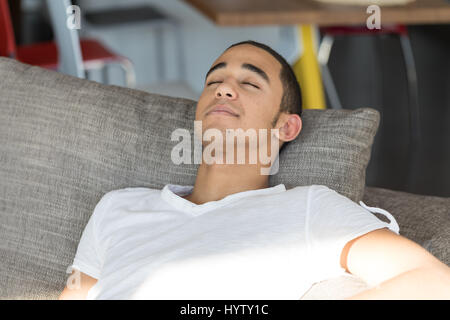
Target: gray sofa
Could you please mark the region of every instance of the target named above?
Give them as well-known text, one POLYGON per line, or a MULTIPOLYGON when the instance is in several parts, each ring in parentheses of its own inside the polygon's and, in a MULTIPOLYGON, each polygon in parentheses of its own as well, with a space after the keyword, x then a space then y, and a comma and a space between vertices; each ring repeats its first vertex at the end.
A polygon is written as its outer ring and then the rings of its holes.
MULTIPOLYGON (((197 165, 175 165, 169 161, 172 142, 169 134, 175 128, 192 128, 196 101, 167 97, 115 86, 109 86, 22 64, 7 58, 0 59, 0 299, 56 299, 64 287, 68 276, 66 272, 74 257, 81 234, 96 204, 107 191, 138 186, 161 188, 168 183, 192 185, 195 179, 197 165)), ((361 200, 368 206, 379 207, 389 211, 398 221, 402 235, 420 244, 443 262, 450 266, 450 198, 417 195, 393 190, 365 186, 365 171, 370 158, 371 146, 379 124, 379 115, 374 109, 365 108, 358 110, 305 110, 303 116, 304 127, 298 139, 281 153, 279 174, 271 177, 271 184, 285 183, 287 189, 297 185, 324 184, 357 202, 361 200)), ((363 281, 349 274, 315 284, 301 299, 340 299, 368 288, 363 281)))

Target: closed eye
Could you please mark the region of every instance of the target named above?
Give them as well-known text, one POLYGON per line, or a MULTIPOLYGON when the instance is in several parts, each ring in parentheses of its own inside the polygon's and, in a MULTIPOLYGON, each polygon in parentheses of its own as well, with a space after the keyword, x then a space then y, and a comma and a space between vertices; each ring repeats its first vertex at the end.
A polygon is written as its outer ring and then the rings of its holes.
POLYGON ((219 81, 212 81, 206 84, 208 85, 208 86, 212 84, 218 83, 222 83, 219 81))
POLYGON ((258 89, 260 88, 258 86, 248 82, 243 82, 243 84, 247 84, 252 86, 258 89))
MULTIPOLYGON (((258 89, 260 88, 256 85, 249 82, 244 82, 241 84, 245 84, 250 85, 258 89)), ((208 83, 207 82, 207 86, 218 83, 221 83, 221 81, 212 81, 208 83)))

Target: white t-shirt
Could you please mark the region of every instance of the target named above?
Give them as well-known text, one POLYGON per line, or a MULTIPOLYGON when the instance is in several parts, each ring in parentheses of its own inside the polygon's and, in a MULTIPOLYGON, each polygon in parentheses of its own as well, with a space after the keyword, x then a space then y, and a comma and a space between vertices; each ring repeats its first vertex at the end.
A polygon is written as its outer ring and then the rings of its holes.
POLYGON ((219 200, 197 205, 181 197, 190 193, 193 186, 167 185, 161 190, 140 187, 116 190, 106 193, 97 205, 82 235, 72 267, 99 280, 88 292, 88 299, 299 299, 314 283, 344 274, 345 270, 340 265, 340 255, 347 241, 374 230, 387 227, 398 234, 399 228, 394 218, 386 211, 376 208, 390 218, 389 224, 380 220, 361 202, 364 208, 349 199, 323 185, 301 186, 288 190, 281 184, 273 187, 236 193, 219 200))

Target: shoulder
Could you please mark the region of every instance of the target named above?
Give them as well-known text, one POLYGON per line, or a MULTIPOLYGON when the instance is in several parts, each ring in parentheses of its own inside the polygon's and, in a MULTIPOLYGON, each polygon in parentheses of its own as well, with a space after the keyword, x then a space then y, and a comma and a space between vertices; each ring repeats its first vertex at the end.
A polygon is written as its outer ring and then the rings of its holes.
POLYGON ((325 185, 318 185, 314 184, 309 186, 311 191, 315 193, 335 193, 339 194, 338 192, 331 188, 325 185))
POLYGON ((310 184, 312 185, 308 185, 296 186, 288 189, 288 191, 307 192, 311 190, 313 191, 322 190, 330 191, 334 191, 334 190, 325 185, 324 185, 310 184))
POLYGON ((348 198, 335 190, 325 185, 311 185, 309 191, 310 198, 315 201, 322 201, 320 200, 326 201, 342 203, 341 202, 349 203, 353 203, 353 201, 348 198))
POLYGON ((336 198, 344 197, 338 193, 334 190, 324 185, 318 185, 312 184, 314 185, 299 186, 293 187, 295 188, 288 189, 286 195, 293 196, 297 197, 302 196, 306 197, 309 201, 316 201, 323 197, 332 199, 336 198))
POLYGON ((288 190, 289 191, 304 193, 313 194, 329 193, 336 194, 334 193, 339 194, 334 190, 325 185, 321 185, 313 184, 312 185, 300 186, 298 186, 288 190))
POLYGON ((128 187, 126 188, 112 190, 104 194, 104 197, 109 198, 120 196, 132 196, 148 194, 161 192, 161 190, 159 189, 150 188, 146 187, 128 187))
POLYGON ((310 198, 311 188, 313 186, 297 186, 292 188, 288 188, 286 191, 282 193, 277 195, 283 198, 287 201, 291 200, 295 200, 297 202, 307 203, 308 202, 308 198, 310 198))
POLYGON ((309 194, 312 190, 314 187, 314 185, 309 185, 305 186, 298 186, 288 189, 287 192, 290 193, 305 194, 309 194))
POLYGON ((161 190, 157 189, 150 188, 144 187, 129 187, 120 189, 112 190, 104 194, 96 206, 104 207, 109 206, 116 204, 122 204, 128 202, 135 202, 136 200, 145 198, 160 194, 161 190))

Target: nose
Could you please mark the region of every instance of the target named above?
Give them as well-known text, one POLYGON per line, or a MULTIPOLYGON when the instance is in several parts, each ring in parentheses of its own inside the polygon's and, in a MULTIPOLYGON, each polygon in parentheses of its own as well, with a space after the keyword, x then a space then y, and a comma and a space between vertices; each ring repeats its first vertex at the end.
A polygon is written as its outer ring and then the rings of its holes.
POLYGON ((237 98, 237 93, 234 89, 230 84, 226 82, 223 82, 219 84, 219 85, 216 89, 215 94, 216 98, 221 99, 225 98, 233 100, 237 98))

